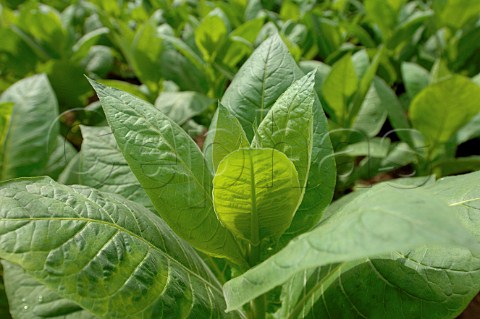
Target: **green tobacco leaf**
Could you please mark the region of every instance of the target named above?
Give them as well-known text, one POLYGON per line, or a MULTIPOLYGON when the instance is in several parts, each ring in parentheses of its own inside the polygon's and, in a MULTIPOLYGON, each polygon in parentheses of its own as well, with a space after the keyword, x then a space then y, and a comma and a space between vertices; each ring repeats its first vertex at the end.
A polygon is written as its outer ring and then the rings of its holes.
POLYGON ((230 154, 221 161, 213 181, 213 195, 215 210, 218 217, 227 228, 238 237, 246 240, 256 246, 265 238, 278 238, 289 226, 301 199, 301 190, 297 173, 293 164, 283 153, 273 149, 240 149, 230 154))
POLYGON ((331 202, 335 188, 336 178, 336 167, 334 153, 330 139, 327 119, 317 96, 315 96, 313 107, 313 142, 310 168, 308 176, 306 188, 301 205, 297 211, 290 227, 285 233, 282 242, 285 243, 294 237, 312 228, 320 219, 323 211, 331 202))
POLYGON ((207 167, 202 154, 194 142, 185 131, 160 111, 150 104, 127 93, 107 87, 92 81, 92 85, 96 90, 106 114, 107 119, 117 142, 128 164, 151 200, 156 210, 177 234, 199 249, 209 254, 219 257, 226 257, 240 264, 243 260, 242 254, 232 234, 220 224, 214 212, 212 200, 212 177, 207 167))
POLYGON ((279 35, 272 36, 265 41, 255 50, 247 61, 243 65, 238 72, 222 98, 222 103, 240 122, 250 142, 254 135, 254 130, 261 122, 275 102, 280 96, 295 80, 303 76, 303 72, 299 69, 279 35))
POLYGON ((387 86, 373 84, 368 91, 362 103, 359 111, 353 123, 352 128, 363 132, 369 137, 374 137, 379 133, 387 117, 387 109, 386 104, 390 102, 390 94, 391 89, 387 86))
POLYGON ((195 29, 195 42, 197 46, 201 52, 205 61, 213 61, 216 55, 217 50, 218 50, 226 39, 228 32, 227 27, 224 21, 217 11, 218 10, 214 10, 205 17, 195 29))
POLYGON ((402 1, 395 0, 391 1, 377 0, 365 0, 365 9, 367 13, 368 18, 378 25, 382 32, 384 39, 388 38, 397 25, 397 20, 399 5, 402 1))
POLYGON ((310 166, 312 150, 313 128, 313 106, 316 94, 314 90, 315 72, 313 71, 307 75, 293 83, 279 98, 272 107, 260 125, 252 142, 252 147, 263 148, 273 148, 285 154, 293 163, 298 173, 300 187, 305 188, 310 166))
POLYGON ((0 168, 2 167, 4 147, 4 143, 6 139, 10 122, 11 116, 13 109, 14 103, 8 102, 1 102, 0 105, 0 168))
POLYGON ((234 67, 239 61, 247 55, 250 54, 253 49, 253 44, 264 23, 264 18, 260 17, 252 20, 248 20, 244 23, 231 32, 229 36, 229 42, 225 49, 222 60, 224 64, 234 67))
POLYGON ((333 65, 330 73, 323 84, 322 94, 329 106, 333 110, 337 123, 343 123, 347 118, 349 109, 348 109, 351 96, 356 92, 359 82, 350 54, 348 54, 333 65))
POLYGON ((50 153, 54 151, 54 146, 58 133, 58 126, 57 122, 58 110, 57 101, 54 93, 45 75, 36 75, 22 80, 16 83, 6 90, 0 98, 0 102, 14 102, 13 111, 11 115, 9 129, 4 144, 2 164, 0 175, 0 179, 6 179, 23 176, 32 176, 44 174, 47 163, 50 153))
POLYGON ((3 183, 0 187, 0 219, 2 226, 0 233, 0 257, 21 267, 31 276, 63 298, 71 300, 101 318, 156 318, 167 316, 174 318, 189 317, 223 317, 224 302, 221 295, 221 288, 214 277, 192 248, 178 238, 175 234, 160 218, 141 206, 116 195, 102 192, 83 186, 70 187, 59 184, 48 178, 32 178, 3 183))
POLYGON ((462 28, 469 20, 473 20, 477 19, 480 12, 480 2, 475 1, 463 0, 449 0, 447 1, 433 1, 432 6, 435 13, 434 17, 440 26, 446 25, 453 28, 462 28))
POLYGON ((2 261, 4 274, 5 287, 10 306, 10 311, 14 318, 23 318, 40 319, 51 318, 74 319, 93 319, 98 317, 85 310, 75 303, 70 300, 61 297, 51 289, 36 280, 28 274, 20 267, 4 260, 2 261))
POLYGON ((49 158, 46 168, 45 174, 56 180, 71 160, 78 154, 75 148, 67 141, 59 135, 56 141, 56 146, 49 158))
POLYGON ((414 148, 414 138, 411 133, 411 125, 403 108, 400 102, 395 93, 388 85, 385 81, 380 78, 376 78, 373 83, 377 93, 380 94, 380 98, 385 102, 382 103, 386 109, 389 121, 395 130, 395 133, 406 143, 411 147, 414 148))
POLYGON ((342 262, 347 262, 394 251, 420 247, 426 244, 435 244, 447 246, 472 247, 478 250, 479 246, 474 237, 469 234, 452 213, 452 208, 442 201, 431 197, 420 189, 397 189, 384 184, 379 186, 361 195, 349 202, 338 212, 312 231, 300 236, 278 253, 259 265, 225 284, 224 291, 228 309, 233 310, 289 279, 292 275, 310 268, 342 262))
POLYGON ((208 108, 213 102, 213 100, 202 94, 190 91, 185 91, 181 92, 164 92, 159 95, 155 102, 156 107, 176 123, 180 125, 184 124, 188 120, 195 116, 200 114, 208 108))
MULTIPOLYGON (((420 312, 425 319, 446 318, 456 318, 478 292, 480 284, 480 259, 478 255, 474 256, 468 249, 428 245, 424 248, 408 251, 396 252, 383 256, 304 271, 295 276, 284 287, 284 304, 280 313, 286 318, 294 318, 300 315, 301 318, 329 318, 333 312, 336 316, 378 318, 387 316, 396 319, 404 319, 416 317, 420 312)), ((446 178, 434 183, 428 183, 422 189, 430 196, 436 196, 447 203, 452 209, 452 213, 458 216, 465 227, 470 230, 480 241, 479 222, 479 192, 478 185, 479 172, 466 175, 446 178)), ((337 210, 344 206, 347 199, 359 197, 349 195, 342 198, 343 203, 337 210)))
POLYGON ((407 93, 410 99, 412 99, 421 91, 426 87, 427 87, 430 81, 430 73, 425 69, 417 64, 408 62, 404 62, 401 66, 402 73, 403 79, 407 93))
POLYGON ((447 176, 454 175, 462 173, 466 173, 480 170, 480 156, 474 155, 475 156, 460 157, 451 159, 447 159, 439 161, 434 167, 439 169, 441 173, 441 176, 447 176))
POLYGON ((467 141, 473 138, 480 137, 480 113, 479 113, 473 117, 468 123, 461 128, 459 129, 455 135, 455 141, 456 145, 458 145, 467 141))
POLYGON ((136 202, 154 211, 152 203, 135 176, 130 169, 121 151, 118 147, 114 137, 109 127, 93 127, 81 126, 81 130, 83 138, 80 163, 80 180, 81 184, 103 191, 117 194, 136 202))
POLYGON ((122 51, 128 63, 133 69, 138 78, 148 87, 151 92, 157 92, 159 83, 164 71, 161 67, 161 56, 164 49, 164 43, 161 39, 155 24, 153 18, 141 24, 134 33, 127 24, 120 20, 118 24, 119 32, 112 34, 113 38, 122 51))
POLYGON ((214 135, 212 145, 211 143, 212 162, 214 171, 216 171, 219 164, 227 155, 241 148, 248 148, 249 144, 242 127, 238 120, 219 102, 217 114, 216 115, 216 126, 215 131, 208 133, 214 135))
POLYGON ((480 111, 480 87, 472 82, 467 78, 461 76, 455 75, 429 86, 416 96, 410 107, 410 116, 413 126, 421 132, 427 139, 431 143, 430 147, 434 148, 440 144, 447 142, 456 132, 461 127, 467 123, 480 111))

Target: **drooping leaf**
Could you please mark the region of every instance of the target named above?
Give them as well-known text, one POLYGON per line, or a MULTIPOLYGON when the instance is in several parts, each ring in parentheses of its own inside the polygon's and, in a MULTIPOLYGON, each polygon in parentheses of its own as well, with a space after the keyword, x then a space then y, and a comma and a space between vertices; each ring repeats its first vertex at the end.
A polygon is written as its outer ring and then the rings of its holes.
POLYGON ((259 125, 279 96, 297 79, 303 76, 303 72, 299 69, 279 35, 273 35, 261 44, 252 54, 239 70, 234 79, 226 91, 222 99, 222 104, 240 121, 248 139, 251 141, 254 135, 254 128, 259 125))
POLYGON ((210 106, 213 102, 213 100, 202 94, 191 91, 185 91, 181 92, 164 92, 159 95, 155 102, 155 106, 165 114, 171 118, 174 122, 180 125, 184 124, 188 120, 197 115, 200 114, 210 106))
MULTIPOLYGON (((297 318, 309 318, 330 317, 333 312, 336 316, 349 317, 364 317, 371 318, 388 316, 397 319, 404 319, 414 317, 421 313, 423 317, 428 319, 457 317, 470 301, 478 292, 480 285, 480 256, 476 255, 464 248, 452 248, 434 245, 430 245, 419 249, 395 252, 383 256, 317 268, 298 273, 284 286, 283 297, 285 303, 281 310, 282 317, 297 318)), ((434 183, 430 182, 420 185, 414 180, 410 187, 421 187, 427 196, 438 196, 439 200, 444 200, 467 229, 480 240, 478 229, 478 189, 477 184, 479 173, 474 173, 466 175, 446 178, 434 183)), ((337 211, 350 200, 359 197, 354 193, 342 198, 343 203, 337 207, 337 211)))
POLYGON ((146 102, 124 92, 98 84, 91 82, 98 94, 110 126, 117 142, 128 164, 152 202, 156 210, 176 233, 196 248, 217 257, 226 257, 241 265, 243 261, 242 253, 232 234, 220 224, 214 213, 212 198, 212 177, 207 167, 202 154, 194 142, 185 131, 160 111, 146 102))
POLYGON ((298 237, 278 253, 259 265, 225 284, 224 291, 228 309, 233 310, 289 279, 292 275, 310 268, 324 266, 340 262, 347 262, 394 251, 420 247, 426 244, 436 244, 451 247, 470 247, 479 250, 479 245, 473 236, 469 234, 452 213, 452 208, 437 198, 432 198, 419 188, 403 189, 393 188, 386 185, 379 186, 357 197, 312 231, 298 237))
POLYGON ((186 316, 197 317, 223 317, 224 304, 219 284, 193 249, 177 237, 160 218, 141 206, 116 195, 105 193, 83 186, 64 186, 48 178, 34 178, 5 182, 0 187, 0 220, 2 225, 0 233, 0 257, 21 267, 31 276, 63 298, 71 300, 101 318, 149 318, 168 317, 177 318, 186 316))
POLYGON ((14 105, 10 120, 9 129, 4 144, 2 166, 0 174, 0 178, 6 179, 23 176, 32 176, 44 174, 48 159, 51 152, 53 152, 58 133, 58 126, 57 122, 58 110, 56 97, 45 75, 36 75, 19 81, 6 90, 0 98, 0 102, 13 102, 14 105))
POLYGON ((227 228, 238 237, 247 240, 256 246, 265 238, 278 238, 289 226, 293 216, 300 202, 302 194, 297 173, 293 164, 284 154, 276 150, 267 148, 263 149, 240 149, 226 156, 220 163, 213 181, 213 196, 215 211, 218 217, 227 228))
POLYGON ((480 101, 477 96, 480 96, 480 87, 472 82, 468 79, 458 75, 455 75, 429 86, 419 93, 413 101, 410 107, 410 116, 413 126, 423 134, 431 144, 432 148, 448 141, 457 131, 461 127, 467 123, 480 111, 480 101))
POLYGON ((85 310, 75 303, 70 300, 61 297, 53 290, 36 280, 28 274, 20 267, 4 260, 2 262, 4 273, 5 286, 10 306, 10 311, 14 318, 24 318, 26 317, 34 319, 58 318, 71 319, 94 319, 98 317, 85 310))
POLYGON ((214 135, 212 145, 211 143, 212 162, 214 171, 216 171, 219 164, 227 155, 241 148, 248 148, 249 144, 242 127, 238 120, 219 102, 217 114, 216 115, 216 126, 215 131, 208 133, 214 135))
POLYGON ((313 128, 313 106, 316 94, 314 88, 315 72, 313 71, 307 75, 293 83, 279 98, 272 107, 258 128, 255 136, 252 142, 252 147, 263 148, 273 148, 285 154, 293 163, 298 173, 300 187, 305 188, 309 172, 312 152, 313 128))
POLYGON ((117 194, 136 202, 143 206, 153 210, 153 205, 137 179, 130 169, 117 144, 110 128, 108 127, 93 127, 81 126, 81 130, 83 138, 80 163, 80 180, 81 184, 103 191, 117 194))

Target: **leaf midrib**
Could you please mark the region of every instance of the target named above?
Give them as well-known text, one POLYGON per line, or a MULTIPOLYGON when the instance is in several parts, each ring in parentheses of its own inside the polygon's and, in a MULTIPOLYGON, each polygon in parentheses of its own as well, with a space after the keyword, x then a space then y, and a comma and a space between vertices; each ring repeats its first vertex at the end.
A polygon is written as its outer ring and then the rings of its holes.
POLYGON ((257 207, 256 192, 256 183, 255 176, 254 165, 251 152, 247 150, 249 157, 250 172, 250 176, 251 184, 250 182, 251 192, 251 209, 250 232, 250 238, 253 244, 256 245, 260 242, 259 225, 259 219, 257 207))

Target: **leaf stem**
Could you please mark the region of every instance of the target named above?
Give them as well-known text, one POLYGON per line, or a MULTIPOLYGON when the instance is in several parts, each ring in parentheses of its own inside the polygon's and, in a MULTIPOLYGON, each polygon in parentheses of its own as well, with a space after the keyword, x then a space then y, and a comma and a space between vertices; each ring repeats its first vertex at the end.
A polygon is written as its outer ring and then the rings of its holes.
POLYGON ((266 317, 266 298, 265 294, 263 294, 250 302, 250 306, 252 311, 252 319, 265 319, 266 317))

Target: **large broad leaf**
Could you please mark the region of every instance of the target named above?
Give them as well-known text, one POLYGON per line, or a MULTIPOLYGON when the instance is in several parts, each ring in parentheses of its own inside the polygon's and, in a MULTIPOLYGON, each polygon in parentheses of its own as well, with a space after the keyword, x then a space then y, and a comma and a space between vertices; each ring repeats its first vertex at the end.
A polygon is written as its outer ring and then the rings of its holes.
POLYGON ((31 276, 62 297, 73 301, 94 314, 104 318, 138 318, 223 317, 224 304, 219 284, 192 248, 177 237, 160 218, 141 206, 116 195, 105 193, 83 186, 64 186, 48 178, 34 178, 2 183, 0 187, 0 222, 0 257, 21 267, 31 276))
POLYGON ((222 223, 237 236, 248 241, 257 247, 261 240, 268 238, 278 238, 289 226, 293 216, 299 204, 302 194, 297 173, 293 164, 284 154, 276 150, 264 148, 266 149, 241 149, 230 154, 221 161, 213 181, 214 186, 213 195, 215 210, 222 223))
POLYGON ((314 90, 315 71, 310 73, 294 83, 279 98, 272 107, 258 128, 252 143, 253 147, 273 148, 282 152, 293 162, 298 173, 298 179, 301 187, 305 188, 310 166, 312 149, 313 131, 313 106, 316 94, 314 90))
MULTIPOLYGON (((452 248, 430 245, 420 249, 396 252, 383 256, 317 268, 298 273, 283 287, 283 306, 279 313, 279 317, 298 318, 334 318, 338 316, 352 318, 360 317, 373 318, 387 317, 402 319, 415 317, 421 312, 423 318, 454 318, 461 312, 480 289, 480 259, 478 255, 474 256, 468 249, 452 248)), ((435 183, 428 183, 422 188, 430 196, 438 196, 440 200, 445 200, 466 227, 480 240, 478 225, 480 220, 479 207, 478 185, 479 172, 471 174, 443 179, 435 183)), ((340 206, 336 206, 337 211, 359 195, 342 197, 340 206)), ((412 181, 409 187, 418 187, 417 181, 412 181)))
POLYGON ((36 280, 30 275, 25 272, 21 267, 6 261, 2 261, 4 273, 5 287, 10 307, 10 312, 14 318, 21 318, 42 319, 51 318, 74 319, 91 319, 98 318, 72 301, 61 297, 53 290, 36 280))
POLYGON ((104 109, 108 121, 117 142, 128 164, 151 200, 157 211, 176 233, 200 250, 218 257, 227 257, 238 263, 243 263, 242 253, 232 234, 220 224, 214 212, 212 200, 212 177, 207 167, 202 154, 197 146, 184 130, 156 108, 146 102, 127 93, 92 82, 104 109))
POLYGON ((251 141, 254 135, 254 128, 258 126, 261 122, 280 95, 297 79, 303 76, 303 72, 299 69, 279 35, 273 35, 261 44, 239 70, 234 79, 226 91, 222 99, 222 103, 234 116, 238 118, 246 133, 247 138, 251 141))
POLYGON ((333 115, 337 123, 342 124, 346 122, 348 116, 350 100, 352 96, 356 91, 358 87, 358 78, 352 60, 351 55, 347 54, 340 60, 333 65, 330 73, 323 84, 322 92, 323 96, 334 113, 333 115))
POLYGON ((308 269, 343 262, 348 262, 394 251, 420 247, 426 244, 435 244, 447 246, 473 247, 478 250, 480 245, 470 233, 466 231, 447 203, 437 198, 433 198, 426 192, 420 189, 400 189, 384 185, 379 186, 359 196, 347 204, 338 212, 312 231, 298 237, 282 250, 259 265, 225 284, 224 292, 229 309, 236 309, 251 300, 288 280, 291 276, 308 269))
POLYGON ((45 75, 37 75, 22 80, 16 83, 4 92, 0 98, 0 102, 13 102, 14 105, 7 136, 4 142, 3 157, 2 165, 0 175, 0 179, 7 179, 22 176, 32 176, 44 174, 49 155, 54 150, 54 146, 58 133, 58 126, 56 122, 58 114, 57 102, 53 91, 45 75))
POLYGON ((459 128, 468 123, 469 120, 480 111, 480 87, 468 79, 461 76, 455 75, 429 86, 416 96, 410 107, 410 115, 413 126, 421 132, 428 140, 431 144, 432 148, 439 144, 447 142, 459 128))
POLYGON ((215 172, 219 164, 223 159, 225 157, 232 152, 241 148, 248 148, 249 144, 242 127, 238 120, 219 102, 217 113, 215 115, 215 119, 217 124, 215 130, 208 133, 213 135, 213 142, 210 147, 212 148, 211 155, 212 153, 212 163, 215 172))
POLYGON ((114 137, 109 127, 93 127, 81 126, 83 139, 80 163, 80 180, 81 184, 98 189, 99 190, 117 194, 153 210, 153 204, 130 169, 126 161, 117 145, 114 137))

